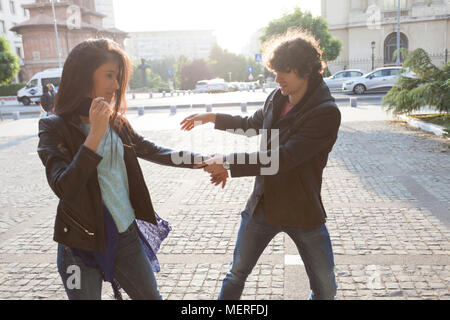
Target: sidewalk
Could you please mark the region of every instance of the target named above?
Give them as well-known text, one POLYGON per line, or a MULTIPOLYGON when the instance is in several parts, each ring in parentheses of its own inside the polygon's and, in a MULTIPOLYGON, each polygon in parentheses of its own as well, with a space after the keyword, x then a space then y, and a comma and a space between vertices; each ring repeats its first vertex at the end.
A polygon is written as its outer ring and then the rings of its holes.
MULTIPOLYGON (((323 201, 328 213, 328 226, 334 250, 339 299, 450 299, 450 226, 449 215, 450 193, 450 167, 448 141, 422 134, 400 125, 387 123, 391 118, 377 106, 362 104, 357 109, 342 106, 343 121, 338 140, 324 174, 323 201)), ((157 213, 172 223, 173 230, 163 244, 159 256, 162 271, 155 276, 164 299, 216 299, 223 279, 231 261, 242 211, 253 186, 253 178, 231 179, 224 191, 210 185, 208 176, 203 172, 165 167, 144 161, 140 161, 157 213)), ((0 123, 0 164, 3 169, 0 175, 0 299, 67 299, 56 268, 56 243, 51 240, 57 200, 48 187, 43 166, 36 154, 37 138, 37 119, 24 119, 17 121, 7 120, 0 123)), ((269 245, 249 278, 243 295, 243 299, 308 299, 309 287, 305 271, 294 244, 285 234, 279 234, 269 245)), ((206 154, 215 152, 256 151, 258 139, 231 135, 213 130, 211 124, 188 133, 179 131, 179 122, 190 113, 180 112, 172 118, 165 112, 147 113, 142 117, 131 113, 129 118, 136 130, 155 143, 176 149, 187 149, 206 154)), ((103 298, 112 299, 111 286, 104 284, 103 298)), ((240 108, 224 108, 217 110, 239 114, 240 108)), ((249 114, 255 110, 249 107, 249 114)))

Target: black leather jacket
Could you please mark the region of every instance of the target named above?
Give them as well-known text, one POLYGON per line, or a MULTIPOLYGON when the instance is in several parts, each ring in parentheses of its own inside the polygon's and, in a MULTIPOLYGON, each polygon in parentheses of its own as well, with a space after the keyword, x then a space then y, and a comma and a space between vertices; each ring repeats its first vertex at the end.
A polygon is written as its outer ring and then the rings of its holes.
MULTIPOLYGON (((58 205, 54 231, 54 240, 70 247, 88 251, 102 251, 106 250, 102 198, 98 180, 97 167, 103 158, 85 146, 86 135, 82 132, 79 126, 81 121, 77 115, 65 116, 52 115, 39 121, 39 142, 37 151, 42 162, 46 169, 46 174, 50 187, 60 200, 58 205)), ((137 157, 156 163, 169 166, 188 168, 192 168, 195 161, 199 161, 200 155, 187 152, 183 152, 184 159, 191 157, 191 164, 175 164, 172 157, 179 152, 160 147, 151 142, 146 140, 132 129, 125 126, 119 131, 117 122, 113 127, 120 137, 124 146, 124 159, 128 176, 130 200, 135 212, 136 218, 155 224, 156 220, 153 205, 137 157)))
POLYGON ((289 227, 310 228, 316 227, 326 222, 326 212, 322 202, 321 193, 323 171, 327 164, 329 155, 338 137, 338 132, 341 122, 341 114, 327 86, 320 78, 317 85, 311 85, 309 97, 295 106, 284 118, 279 117, 287 99, 278 88, 268 98, 264 106, 249 117, 233 116, 225 114, 217 114, 215 128, 220 130, 239 129, 236 133, 247 132, 246 135, 261 134, 264 129, 269 134, 260 141, 267 140, 267 145, 261 144, 260 152, 252 153, 241 153, 226 155, 231 162, 230 169, 232 178, 255 176, 254 190, 247 203, 246 210, 252 215, 258 203, 263 199, 266 222, 272 225, 280 225, 289 227), (277 164, 266 173, 261 169, 277 164), (270 157, 273 159, 269 165, 262 160, 270 157), (278 140, 277 146, 271 147, 273 140, 278 140), (244 163, 239 163, 236 159, 245 159, 244 163), (270 136, 273 129, 279 132, 270 136), (257 159, 252 164, 251 159, 257 159))

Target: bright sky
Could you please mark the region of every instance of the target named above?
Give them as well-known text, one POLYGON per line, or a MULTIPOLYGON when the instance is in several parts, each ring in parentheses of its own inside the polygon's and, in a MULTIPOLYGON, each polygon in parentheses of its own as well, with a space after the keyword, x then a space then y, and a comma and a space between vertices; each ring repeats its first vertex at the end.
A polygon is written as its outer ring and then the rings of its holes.
POLYGON ((114 0, 116 27, 127 32, 140 31, 187 30, 210 29, 215 31, 219 45, 233 52, 240 53, 242 48, 247 45, 252 34, 266 25, 271 20, 281 17, 283 13, 292 12, 295 5, 309 11, 316 16, 320 15, 320 0, 314 0, 184 0, 114 0))

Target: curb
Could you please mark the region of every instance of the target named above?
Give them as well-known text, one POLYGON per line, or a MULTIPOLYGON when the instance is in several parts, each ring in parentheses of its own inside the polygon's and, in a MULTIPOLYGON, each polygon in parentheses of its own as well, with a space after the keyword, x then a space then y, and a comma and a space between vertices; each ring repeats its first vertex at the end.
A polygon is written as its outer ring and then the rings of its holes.
POLYGON ((408 116, 403 115, 399 116, 400 119, 405 121, 411 126, 433 134, 437 136, 443 137, 446 132, 443 127, 438 125, 427 123, 423 121, 417 120, 410 117, 408 116))

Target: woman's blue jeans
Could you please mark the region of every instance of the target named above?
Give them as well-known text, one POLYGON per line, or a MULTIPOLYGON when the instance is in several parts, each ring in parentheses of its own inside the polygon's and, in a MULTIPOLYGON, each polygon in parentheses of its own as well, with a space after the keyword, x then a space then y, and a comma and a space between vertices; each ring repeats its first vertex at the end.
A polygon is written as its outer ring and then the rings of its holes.
POLYGON ((278 233, 283 232, 287 233, 295 243, 302 259, 309 279, 311 291, 310 300, 330 300, 334 299, 337 291, 337 285, 334 272, 334 258, 330 238, 325 224, 319 227, 311 229, 305 229, 266 225, 262 204, 259 204, 256 209, 253 216, 250 216, 246 210, 242 212, 242 219, 235 248, 233 259, 230 270, 224 279, 221 291, 219 296, 219 300, 239 300, 244 289, 246 279, 252 271, 262 253, 270 242, 278 233))
MULTIPOLYGON (((114 271, 115 278, 131 299, 136 300, 161 300, 161 296, 158 290, 157 283, 149 261, 144 251, 138 232, 136 224, 134 223, 123 233, 119 233, 119 238, 114 271)), ((103 277, 100 269, 90 267, 83 263, 82 259, 77 256, 73 255, 71 249, 59 243, 58 248, 58 256, 57 260, 58 270, 62 279, 69 300, 100 300, 101 298, 103 277), (68 288, 68 280, 72 275, 74 266, 78 267, 80 271, 80 284, 79 288, 68 288)))

